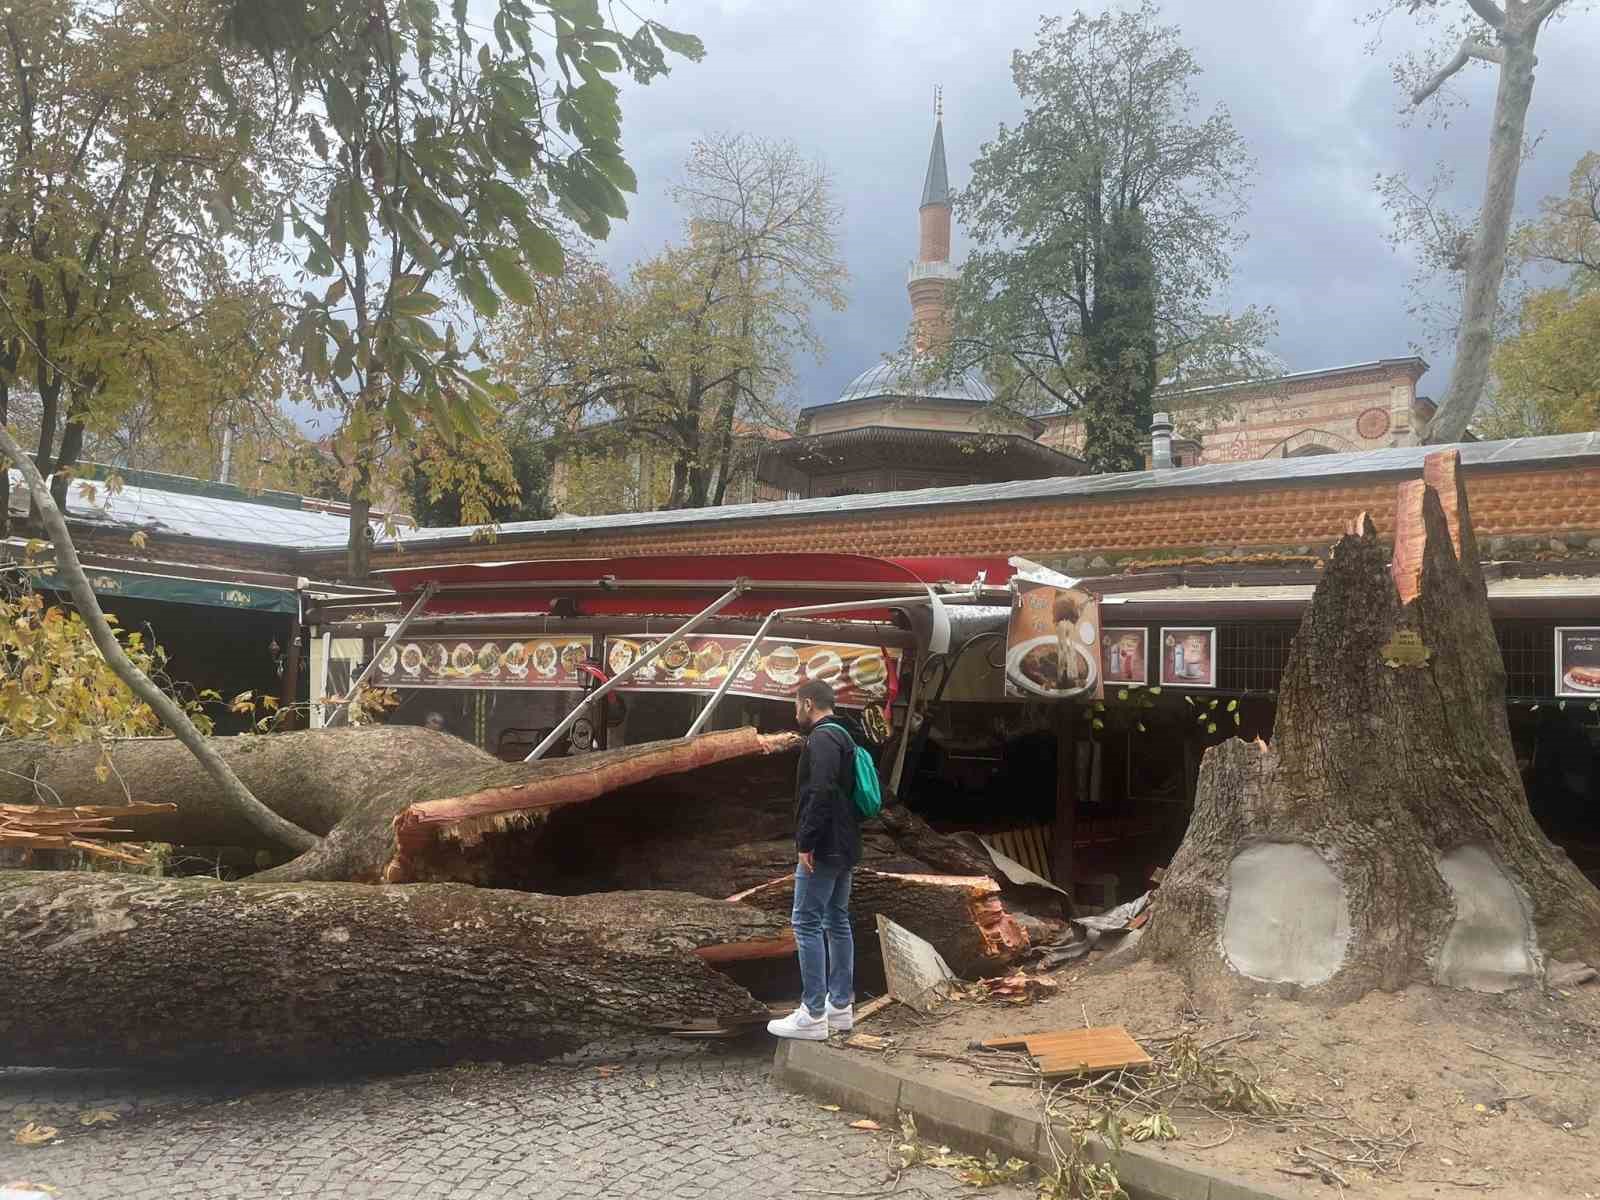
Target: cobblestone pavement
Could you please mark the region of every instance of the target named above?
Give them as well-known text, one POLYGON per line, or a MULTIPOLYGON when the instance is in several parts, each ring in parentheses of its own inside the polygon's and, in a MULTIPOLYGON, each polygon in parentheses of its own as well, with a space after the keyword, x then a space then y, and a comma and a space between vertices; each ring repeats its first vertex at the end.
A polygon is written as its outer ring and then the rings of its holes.
MULTIPOLYGON (((654 1041, 589 1050, 551 1064, 477 1065, 399 1075, 269 1087, 159 1080, 111 1072, 0 1070, 0 1184, 20 1180, 47 1185, 63 1200, 237 1200, 289 1196, 498 1200, 502 1197, 752 1200, 824 1193, 873 1195, 888 1187, 894 1161, 890 1136, 851 1130, 849 1113, 831 1113, 770 1081, 771 1044, 709 1045, 654 1041), (18 1146, 12 1134, 29 1120, 59 1127, 60 1141, 37 1149, 18 1146), (86 1128, 79 1118, 100 1109, 120 1119, 86 1128)), ((895 1197, 972 1195, 947 1173, 918 1167, 901 1178, 895 1197)), ((1020 1188, 986 1190, 982 1195, 1017 1200, 1029 1193, 1020 1188)))

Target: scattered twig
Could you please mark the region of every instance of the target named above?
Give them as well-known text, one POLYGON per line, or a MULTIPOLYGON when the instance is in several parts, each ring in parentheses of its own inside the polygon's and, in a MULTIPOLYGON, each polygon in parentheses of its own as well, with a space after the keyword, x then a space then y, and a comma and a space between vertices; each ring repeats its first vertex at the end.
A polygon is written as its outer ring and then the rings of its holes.
POLYGON ((1533 1073, 1548 1075, 1571 1076, 1576 1076, 1577 1072, 1551 1068, 1536 1067, 1507 1058, 1494 1052, 1470 1043, 1465 1043, 1468 1048, 1479 1053, 1533 1073))

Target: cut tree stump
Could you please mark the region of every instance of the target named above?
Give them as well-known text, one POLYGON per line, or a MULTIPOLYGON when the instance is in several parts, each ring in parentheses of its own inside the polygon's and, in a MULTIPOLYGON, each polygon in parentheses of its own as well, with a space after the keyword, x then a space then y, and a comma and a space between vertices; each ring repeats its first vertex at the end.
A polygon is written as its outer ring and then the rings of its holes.
MULTIPOLYGON (((876 959, 877 916, 881 914, 933 945, 953 971, 969 980, 1001 972, 1020 959, 1030 947, 1027 934, 1002 903, 999 887, 990 878, 880 872, 869 868, 858 868, 853 875, 850 909, 859 958, 876 959)), ((791 874, 730 897, 731 902, 751 905, 787 918, 793 907, 794 880, 791 874)))
POLYGON ((445 884, 386 887, 344 883, 262 884, 72 872, 0 872, 0 962, 4 962, 4 1003, 0 1005, 0 1065, 63 1067, 240 1064, 295 1067, 540 1056, 564 1052, 606 1033, 643 1029, 693 1013, 729 1026, 767 1018, 766 1006, 703 960, 725 946, 784 947, 785 921, 755 908, 675 893, 627 892, 567 898, 445 884))
POLYGON ((1507 719, 1504 668, 1490 617, 1457 452, 1429 455, 1422 480, 1401 484, 1393 561, 1364 513, 1335 548, 1292 646, 1282 683, 1271 745, 1231 740, 1206 751, 1189 830, 1163 881, 1141 951, 1184 968, 1197 991, 1222 997, 1243 986, 1339 1001, 1420 981, 1498 992, 1538 978, 1548 958, 1595 961, 1600 951, 1600 893, 1534 823, 1514 760, 1507 719))

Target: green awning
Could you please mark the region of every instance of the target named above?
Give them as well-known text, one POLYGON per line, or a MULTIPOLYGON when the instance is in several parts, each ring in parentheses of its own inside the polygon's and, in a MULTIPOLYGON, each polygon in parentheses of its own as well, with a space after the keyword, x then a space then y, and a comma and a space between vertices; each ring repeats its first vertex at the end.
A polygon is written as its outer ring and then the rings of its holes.
MULTIPOLYGON (((143 599, 185 604, 287 614, 299 613, 295 591, 222 580, 206 580, 85 566, 85 573, 96 596, 113 598, 143 599)), ((52 563, 26 568, 37 587, 58 592, 65 590, 52 563)))

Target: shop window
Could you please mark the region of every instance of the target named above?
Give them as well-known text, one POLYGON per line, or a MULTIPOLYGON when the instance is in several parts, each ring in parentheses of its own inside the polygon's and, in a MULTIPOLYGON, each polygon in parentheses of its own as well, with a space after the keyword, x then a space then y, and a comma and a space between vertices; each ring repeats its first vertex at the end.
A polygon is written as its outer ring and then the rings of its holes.
POLYGON ((1554 638, 1551 625, 1537 622, 1502 622, 1496 624, 1496 635, 1506 670, 1506 690, 1508 697, 1537 697, 1554 695, 1554 638))
POLYGON ((1221 625, 1218 630, 1218 685, 1221 690, 1261 693, 1277 691, 1288 660, 1290 644, 1298 627, 1295 623, 1263 623, 1243 625, 1221 625))

